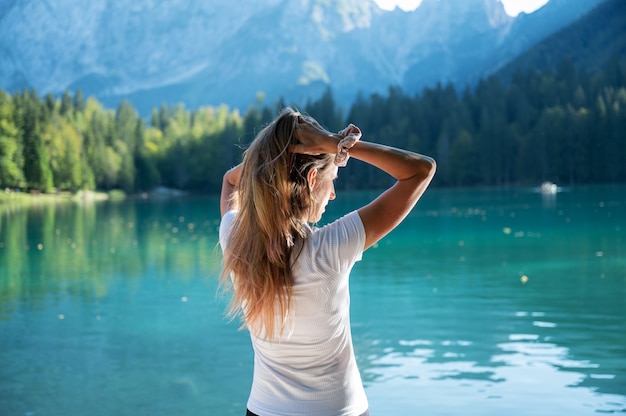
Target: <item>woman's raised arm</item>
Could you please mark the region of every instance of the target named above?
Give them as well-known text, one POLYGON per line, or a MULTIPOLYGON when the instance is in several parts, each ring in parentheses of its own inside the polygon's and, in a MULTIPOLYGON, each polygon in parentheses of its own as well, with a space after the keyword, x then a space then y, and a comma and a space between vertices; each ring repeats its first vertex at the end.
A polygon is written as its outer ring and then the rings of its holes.
POLYGON ((436 169, 436 163, 432 158, 412 152, 382 145, 359 141, 350 150, 350 156, 363 161, 376 167, 391 175, 398 181, 372 202, 358 210, 366 232, 365 249, 369 248, 397 226, 408 214, 423 194, 433 177, 436 169))
MULTIPOLYGON (((348 151, 350 156, 363 161, 380 169, 395 178, 397 182, 369 204, 358 210, 366 231, 366 239, 365 248, 369 248, 397 226, 408 214, 425 191, 433 177, 436 169, 436 163, 432 158, 409 151, 369 142, 357 141, 348 151)), ((336 153, 341 140, 351 134, 356 134, 359 138, 361 133, 357 126, 350 125, 339 134, 334 134, 327 131, 315 122, 309 119, 303 119, 298 126, 296 134, 300 144, 292 146, 292 151, 300 153, 318 154, 323 153, 336 153)))
POLYGON ((229 170, 224 174, 221 192, 220 205, 221 217, 230 210, 237 209, 239 207, 237 195, 237 188, 241 174, 242 164, 239 164, 229 170))

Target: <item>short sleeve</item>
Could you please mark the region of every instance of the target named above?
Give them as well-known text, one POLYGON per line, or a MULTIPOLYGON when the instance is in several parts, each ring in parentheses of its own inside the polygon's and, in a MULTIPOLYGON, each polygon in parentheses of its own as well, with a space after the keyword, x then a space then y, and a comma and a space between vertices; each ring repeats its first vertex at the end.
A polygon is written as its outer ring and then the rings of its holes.
POLYGON ((232 229, 232 225, 237 213, 234 209, 230 211, 226 212, 222 218, 220 225, 219 232, 219 242, 223 252, 228 243, 232 229))
POLYGON ((361 219, 357 211, 353 211, 332 223, 314 231, 311 237, 314 251, 316 252, 316 258, 323 263, 334 272, 344 272, 349 270, 356 262, 361 260, 364 249, 365 241, 365 230, 361 219))

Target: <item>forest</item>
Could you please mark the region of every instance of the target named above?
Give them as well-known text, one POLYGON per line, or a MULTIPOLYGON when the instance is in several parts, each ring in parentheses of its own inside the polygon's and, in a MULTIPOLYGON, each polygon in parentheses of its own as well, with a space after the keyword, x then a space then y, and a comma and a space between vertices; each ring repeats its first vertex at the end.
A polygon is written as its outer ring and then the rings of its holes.
MULTIPOLYGON (((131 103, 123 100, 115 110, 104 108, 95 97, 84 97, 82 92, 40 96, 34 89, 12 93, 0 91, 0 185, 3 189, 42 192, 119 189, 132 194, 163 187, 198 193, 218 193, 225 170, 241 161, 242 152, 257 132, 287 105, 309 114, 331 131, 337 131, 352 122, 363 130, 363 139, 408 149, 432 156, 438 161, 438 171, 433 184, 444 187, 489 186, 536 186, 545 180, 566 185, 626 182, 626 61, 613 57, 594 73, 579 69, 570 61, 563 61, 555 69, 518 71, 509 82, 492 76, 460 91, 449 85, 437 85, 410 96, 392 85, 385 94, 358 95, 355 101, 345 108, 335 101, 330 87, 319 99, 298 103, 264 104, 262 96, 244 112, 224 106, 208 106, 188 111, 183 104, 155 106, 149 117, 141 117, 131 103)), ((351 161, 336 186, 345 189, 370 189, 386 186, 391 179, 358 161, 351 161)))

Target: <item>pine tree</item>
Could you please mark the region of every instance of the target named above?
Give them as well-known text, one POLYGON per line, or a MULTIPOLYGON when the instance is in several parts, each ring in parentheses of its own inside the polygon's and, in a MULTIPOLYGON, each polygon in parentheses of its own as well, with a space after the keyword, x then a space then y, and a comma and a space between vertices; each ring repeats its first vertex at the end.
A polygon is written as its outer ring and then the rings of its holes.
POLYGON ((16 123, 21 134, 20 140, 23 144, 24 174, 26 186, 34 190, 39 190, 46 191, 52 188, 53 184, 52 171, 51 173, 45 146, 41 132, 41 126, 42 118, 45 116, 42 104, 36 92, 32 90, 27 90, 15 96, 16 111, 15 115, 16 123))
POLYGON ((18 154, 21 149, 19 141, 19 131, 15 124, 14 111, 14 107, 10 96, 4 92, 0 90, 0 187, 19 187, 24 186, 24 179, 23 174, 17 162, 18 154))

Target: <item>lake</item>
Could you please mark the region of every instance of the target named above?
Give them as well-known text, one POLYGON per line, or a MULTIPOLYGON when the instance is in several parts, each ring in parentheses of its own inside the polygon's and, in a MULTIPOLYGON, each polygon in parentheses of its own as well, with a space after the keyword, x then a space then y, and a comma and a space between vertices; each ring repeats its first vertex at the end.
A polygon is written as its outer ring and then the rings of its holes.
MULTIPOLYGON (((626 412, 626 185, 562 188, 556 195, 543 195, 536 189, 430 189, 400 227, 364 254, 351 276, 353 339, 372 415, 590 415, 626 412)), ((219 217, 217 197, 193 197, 176 199, 46 205, 24 209, 0 206, 0 414, 9 416, 36 415, 244 415, 252 373, 252 351, 247 333, 223 318, 228 298, 216 290, 221 257, 217 244, 219 217)), ((327 221, 360 206, 374 194, 341 192, 327 209, 327 221)))

